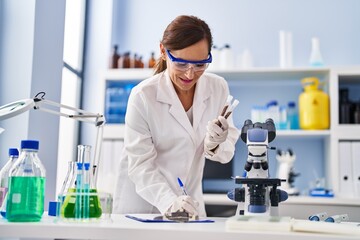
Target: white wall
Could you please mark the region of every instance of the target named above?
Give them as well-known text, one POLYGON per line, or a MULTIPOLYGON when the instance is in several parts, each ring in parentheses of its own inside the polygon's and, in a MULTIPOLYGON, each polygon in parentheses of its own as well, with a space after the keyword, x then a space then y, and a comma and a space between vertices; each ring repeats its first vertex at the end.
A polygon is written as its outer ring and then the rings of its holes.
MULTIPOLYGON (((110 46, 112 33, 112 21, 113 17, 112 13, 113 9, 113 0, 104 0, 100 1, 88 1, 88 7, 89 11, 88 14, 87 31, 85 47, 86 49, 84 73, 84 82, 83 103, 81 108, 93 113, 103 113, 103 107, 100 103, 104 101, 100 98, 103 97, 102 91, 103 87, 102 82, 105 72, 108 66, 108 46, 110 46)), ((94 146, 95 143, 96 131, 92 125, 86 124, 81 124, 81 136, 80 143, 94 146)))
MULTIPOLYGON (((45 98, 60 103, 62 61, 64 30, 65 1, 61 0, 30 0, 26 1, 16 0, 1 0, 0 17, 1 26, 0 32, 0 105, 24 98, 33 98, 38 92, 43 91, 47 94, 45 98)), ((7 159, 7 152, 9 147, 19 147, 22 139, 35 139, 40 141, 39 155, 47 171, 45 206, 47 210, 48 201, 55 199, 56 168, 59 124, 59 117, 39 111, 33 112, 0 122, 0 126, 5 128, 6 132, 0 136, 0 146, 1 166, 7 159)))
MULTIPOLYGON (((279 30, 287 30, 293 32, 294 66, 306 66, 310 55, 311 37, 318 36, 320 40, 320 46, 326 65, 339 65, 360 64, 360 16, 358 12, 360 8, 360 1, 356 0, 266 0, 227 0, 223 1, 215 0, 185 0, 181 1, 169 0, 144 1, 140 0, 122 0, 115 1, 114 12, 114 22, 112 43, 118 43, 120 52, 128 50, 142 54, 145 59, 149 57, 152 50, 158 51, 158 45, 167 24, 179 14, 189 14, 198 16, 206 21, 212 29, 215 44, 219 46, 230 43, 236 53, 241 53, 245 48, 249 48, 254 58, 255 65, 262 67, 274 67, 279 66, 279 30)), ((108 48, 110 53, 110 46, 103 46, 108 48)))

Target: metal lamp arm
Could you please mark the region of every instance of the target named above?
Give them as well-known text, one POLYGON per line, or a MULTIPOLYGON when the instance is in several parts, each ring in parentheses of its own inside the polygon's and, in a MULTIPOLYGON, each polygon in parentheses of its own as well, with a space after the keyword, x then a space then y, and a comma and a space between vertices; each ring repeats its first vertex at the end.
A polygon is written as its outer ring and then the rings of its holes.
POLYGON ((103 115, 101 114, 97 114, 85 111, 81 109, 76 108, 65 105, 51 101, 46 99, 34 98, 34 102, 35 104, 34 108, 35 110, 39 110, 53 114, 60 116, 61 116, 74 119, 80 121, 86 122, 93 123, 97 126, 103 125, 105 123, 105 119, 103 115), (79 114, 70 114, 62 112, 61 111, 62 107, 64 109, 68 109, 74 111, 79 114), (52 110, 44 106, 47 105, 54 106, 59 108, 59 111, 52 110))
POLYGON ((35 104, 34 109, 65 117, 84 122, 91 123, 95 124, 97 130, 95 147, 93 161, 91 165, 93 169, 92 173, 93 175, 92 188, 96 188, 97 184, 98 169, 100 162, 101 150, 102 146, 103 130, 103 126, 105 123, 105 117, 101 114, 97 114, 85 111, 81 109, 76 108, 65 105, 59 103, 44 99, 43 96, 40 99, 38 96, 40 93, 33 99, 35 104), (70 114, 62 112, 61 109, 67 109, 76 112, 76 114, 70 114), (60 109, 57 111, 45 107, 46 105, 56 107, 60 109))

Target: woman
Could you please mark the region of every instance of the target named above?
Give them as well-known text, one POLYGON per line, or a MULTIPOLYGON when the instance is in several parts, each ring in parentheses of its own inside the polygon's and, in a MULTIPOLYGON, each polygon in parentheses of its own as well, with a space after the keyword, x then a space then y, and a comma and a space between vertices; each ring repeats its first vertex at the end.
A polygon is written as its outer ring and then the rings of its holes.
POLYGON ((120 170, 114 198, 114 213, 159 213, 167 215, 173 212, 185 210, 191 216, 206 216, 205 208, 202 193, 202 184, 203 170, 206 158, 223 163, 229 162, 233 156, 236 142, 239 136, 239 132, 234 126, 231 118, 219 117, 229 93, 228 85, 224 79, 213 74, 204 72, 211 61, 212 36, 208 24, 194 16, 179 16, 169 24, 165 31, 160 44, 161 56, 156 65, 155 75, 143 81, 133 89, 129 98, 125 122, 125 146, 120 165, 120 170), (185 186, 187 195, 182 190, 179 186, 177 178, 181 179, 185 186))

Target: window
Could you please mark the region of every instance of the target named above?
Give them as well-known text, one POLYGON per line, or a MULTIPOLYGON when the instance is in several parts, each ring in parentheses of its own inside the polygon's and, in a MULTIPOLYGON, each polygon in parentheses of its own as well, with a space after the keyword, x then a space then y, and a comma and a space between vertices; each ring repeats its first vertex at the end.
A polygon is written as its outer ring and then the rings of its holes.
MULTIPOLYGON (((61 100, 62 104, 78 108, 80 107, 81 92, 83 77, 83 61, 85 29, 86 9, 86 0, 79 0, 75 1, 67 0, 66 3, 64 37, 64 46, 63 55, 64 65, 62 75, 61 100)), ((58 153, 57 180, 56 189, 57 194, 62 186, 62 180, 65 179, 65 175, 67 171, 68 162, 73 160, 76 156, 76 147, 78 142, 79 122, 66 118, 60 118, 58 153)))

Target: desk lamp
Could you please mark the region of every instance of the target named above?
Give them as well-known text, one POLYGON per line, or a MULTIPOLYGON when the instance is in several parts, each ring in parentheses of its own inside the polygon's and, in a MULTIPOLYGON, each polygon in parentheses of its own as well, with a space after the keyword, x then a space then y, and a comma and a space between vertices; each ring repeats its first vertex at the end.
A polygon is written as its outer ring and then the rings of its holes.
POLYGON ((58 103, 44 99, 45 92, 40 92, 32 99, 26 99, 20 100, 4 105, 0 107, 0 120, 3 120, 14 117, 31 109, 35 110, 39 110, 50 113, 56 115, 65 117, 84 122, 93 123, 97 129, 97 134, 96 138, 95 149, 92 166, 93 170, 92 175, 94 187, 98 187, 97 186, 98 167, 100 163, 100 157, 102 141, 103 126, 105 123, 105 117, 101 114, 97 114, 85 111, 84 110, 68 106, 58 103), (69 114, 61 111, 62 109, 66 109, 69 111, 74 111, 74 114, 69 114), (56 111, 49 108, 49 107, 60 108, 56 111))

